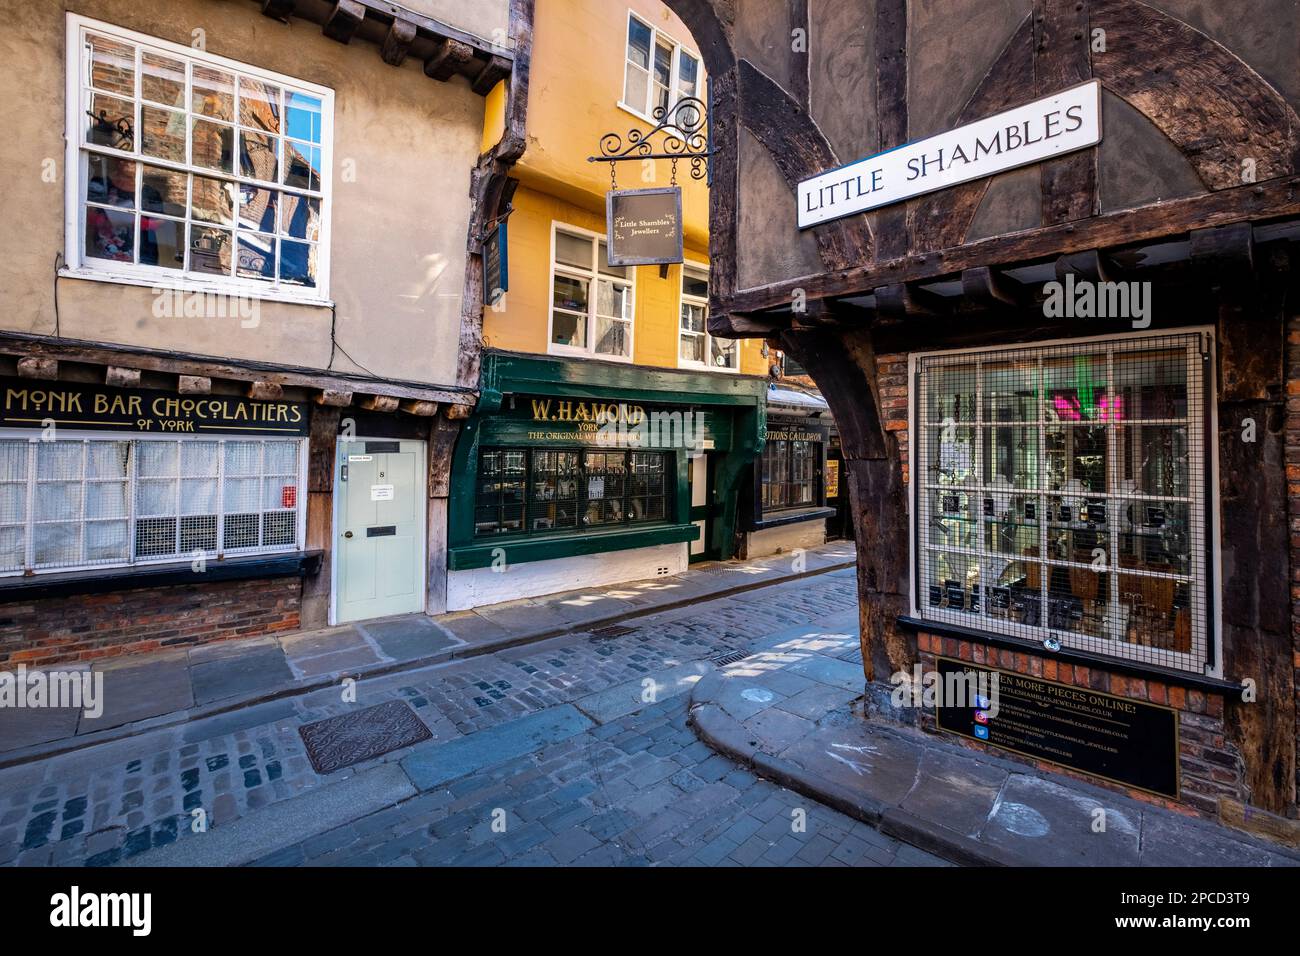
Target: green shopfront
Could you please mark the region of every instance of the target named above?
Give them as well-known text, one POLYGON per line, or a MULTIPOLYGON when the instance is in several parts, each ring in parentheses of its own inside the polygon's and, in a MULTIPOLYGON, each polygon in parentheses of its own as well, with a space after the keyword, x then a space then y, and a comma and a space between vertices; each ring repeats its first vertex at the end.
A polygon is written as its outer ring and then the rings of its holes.
POLYGON ((754 377, 640 367, 627 364, 489 351, 484 356, 479 407, 464 426, 454 454, 448 536, 448 608, 457 610, 588 586, 602 586, 681 573, 693 559, 729 559, 736 552, 737 506, 762 445, 765 428, 765 381, 754 377))

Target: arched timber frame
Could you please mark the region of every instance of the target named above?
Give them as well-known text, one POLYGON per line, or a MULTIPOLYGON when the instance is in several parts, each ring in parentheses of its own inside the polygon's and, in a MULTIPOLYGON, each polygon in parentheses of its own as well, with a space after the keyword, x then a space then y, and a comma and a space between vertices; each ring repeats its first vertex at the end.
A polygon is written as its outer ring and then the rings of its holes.
MULTIPOLYGON (((1041 219, 1037 227, 976 239, 971 228, 991 183, 984 179, 814 229, 821 272, 745 288, 737 287, 739 146, 742 129, 762 144, 792 192, 799 181, 861 156, 838 157, 810 108, 808 55, 790 51, 788 90, 737 51, 737 12, 747 0, 665 0, 691 30, 709 70, 713 91, 714 182, 711 194, 711 253, 714 281, 708 328, 716 335, 765 338, 796 357, 818 382, 832 407, 841 434, 856 529, 864 669, 867 681, 882 681, 916 662, 915 638, 896 623, 908 605, 909 569, 905 463, 897 435, 887 426, 882 391, 900 384, 880 381, 875 354, 923 317, 1020 308, 1024 340, 1047 335, 1040 309, 1028 309, 1033 291, 1006 279, 1008 267, 1056 260, 1057 270, 1100 278, 1120 247, 1190 236, 1189 264, 1218 291, 1232 286, 1227 276, 1247 277, 1219 300, 1219 411, 1269 422, 1266 444, 1256 450, 1282 475, 1284 398, 1278 387, 1284 348, 1282 341, 1256 342, 1250 322, 1263 309, 1280 317, 1296 308, 1300 255, 1270 249, 1271 279, 1252 257, 1252 224, 1300 217, 1300 118, 1282 94, 1232 50, 1188 24, 1139 0, 1032 0, 1032 13, 1014 28, 950 126, 963 124, 1092 78, 1147 120, 1193 169, 1202 192, 1102 213, 1097 148, 1039 164, 1041 219), (919 285, 957 279, 964 293, 956 302, 939 303, 919 285), (1094 29, 1114 38, 1142 37, 1142 43, 1112 42, 1104 56, 1090 52, 1094 29), (1243 176, 1243 156, 1252 160, 1252 176, 1243 176)), ((1252 804, 1276 811, 1295 812, 1297 714, 1291 665, 1289 567, 1284 563, 1255 580, 1224 583, 1224 616, 1237 615, 1238 625, 1224 627, 1225 679, 1264 681, 1258 706, 1235 706, 1233 741, 1240 752, 1269 754, 1246 764, 1252 804)), ((876 0, 871 33, 879 151, 904 144, 908 136, 908 0, 876 0)), ((1247 524, 1264 554, 1288 554, 1286 516, 1276 514, 1286 485, 1264 478, 1237 489, 1219 482, 1223 526, 1247 524)), ((1263 472, 1220 427, 1222 465, 1263 472)), ((809 6, 855 0, 791 0, 789 30, 809 31, 809 6)))

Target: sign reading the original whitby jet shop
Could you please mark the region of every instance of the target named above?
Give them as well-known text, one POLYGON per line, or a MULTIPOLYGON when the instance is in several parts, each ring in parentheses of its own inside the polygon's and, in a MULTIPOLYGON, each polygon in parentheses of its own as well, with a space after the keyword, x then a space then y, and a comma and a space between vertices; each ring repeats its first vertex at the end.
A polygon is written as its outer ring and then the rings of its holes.
POLYGON ((971 674, 985 689, 994 686, 988 675, 997 674, 996 698, 970 700, 967 695, 957 695, 956 706, 935 706, 938 728, 1026 756, 1044 760, 1116 783, 1177 799, 1178 795, 1178 715, 1173 709, 1021 674, 978 667, 945 658, 936 659, 940 686, 947 688, 971 674))
POLYGON ((302 437, 308 435, 309 419, 305 403, 259 401, 233 396, 189 396, 157 391, 139 390, 72 382, 37 382, 19 379, 0 379, 0 427, 42 428, 52 424, 65 429, 132 431, 183 434, 206 434, 229 433, 252 437, 272 435, 302 437))
POLYGON ((802 229, 932 192, 1097 145, 1101 140, 1100 82, 1095 80, 1054 95, 836 169, 798 184, 798 225, 802 229))

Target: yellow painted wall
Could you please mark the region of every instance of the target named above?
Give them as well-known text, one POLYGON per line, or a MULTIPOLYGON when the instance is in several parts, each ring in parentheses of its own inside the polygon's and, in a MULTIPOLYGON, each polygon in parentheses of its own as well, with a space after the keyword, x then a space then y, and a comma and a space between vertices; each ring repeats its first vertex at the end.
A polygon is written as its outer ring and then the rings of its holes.
MULTIPOLYGON (((606 227, 603 208, 586 208, 521 185, 514 198, 514 210, 509 221, 509 291, 498 307, 485 310, 484 334, 487 347, 543 354, 548 352, 548 316, 550 289, 552 223, 560 223, 603 235, 606 227)), ((677 368, 681 267, 673 265, 663 280, 658 266, 634 268, 634 320, 633 361, 638 365, 677 368)), ((747 338, 741 342, 741 373, 765 376, 768 364, 761 354, 762 341, 747 338)), ((707 265, 706 249, 687 247, 686 260, 707 265)))
MULTIPOLYGON (((485 338, 490 347, 546 354, 547 350, 552 221, 605 234, 605 195, 610 186, 610 165, 586 161, 598 152, 601 135, 613 131, 625 137, 632 128, 648 132, 651 125, 619 105, 622 98, 629 8, 698 56, 699 48, 684 25, 660 0, 550 0, 537 4, 528 117, 528 148, 513 173, 521 181, 509 225, 510 290, 501 310, 485 312, 485 338)), ((677 368, 681 266, 671 266, 667 279, 660 279, 658 267, 636 268, 633 353, 635 364, 677 368)), ((688 260, 707 264, 708 234, 708 191, 703 181, 691 180, 689 163, 679 165, 688 260)), ((666 160, 648 167, 638 163, 619 164, 619 188, 667 187, 672 169, 666 160)), ((743 340, 741 347, 741 373, 765 375, 768 369, 758 340, 743 340)))

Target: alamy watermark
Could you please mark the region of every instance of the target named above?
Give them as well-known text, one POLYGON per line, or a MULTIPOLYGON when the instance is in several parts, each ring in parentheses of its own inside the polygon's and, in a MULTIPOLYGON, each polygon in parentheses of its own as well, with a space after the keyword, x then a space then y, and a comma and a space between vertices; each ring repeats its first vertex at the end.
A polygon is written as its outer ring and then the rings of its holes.
POLYGON ((103 714, 103 691, 104 673, 87 670, 74 671, 46 670, 28 671, 25 665, 20 664, 14 672, 0 671, 0 711, 11 709, 65 708, 82 710, 86 719, 97 719, 103 714))
POLYGON ((997 718, 999 711, 999 674, 987 672, 953 671, 942 675, 936 670, 927 671, 918 663, 911 671, 898 671, 891 676, 890 681, 894 686, 891 692, 891 702, 896 709, 923 707, 927 709, 939 708, 969 708, 975 710, 985 719, 997 718))
POLYGON ((152 313, 155 318, 164 319, 192 318, 213 319, 237 318, 241 328, 257 328, 260 324, 260 299, 254 296, 174 288, 153 287, 152 313))
POLYGON ((1045 317, 1057 319, 1129 319, 1136 330, 1150 328, 1152 317, 1152 284, 1148 282, 1124 282, 1077 280, 1072 273, 1066 275, 1063 282, 1057 281, 1047 283, 1043 290, 1046 297, 1042 307, 1045 317))

